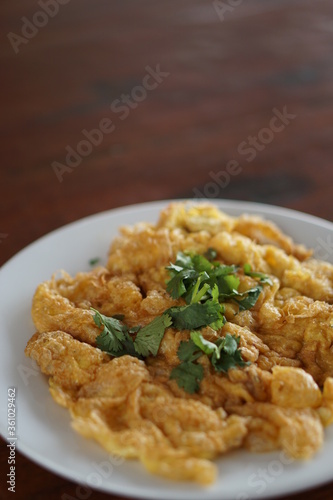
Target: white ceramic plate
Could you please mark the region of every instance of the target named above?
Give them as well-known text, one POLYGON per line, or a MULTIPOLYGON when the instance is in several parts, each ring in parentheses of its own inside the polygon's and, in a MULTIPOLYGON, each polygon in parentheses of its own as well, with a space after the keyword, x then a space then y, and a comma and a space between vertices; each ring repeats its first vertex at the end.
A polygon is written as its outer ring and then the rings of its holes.
MULTIPOLYGON (((313 487, 333 479, 333 427, 326 429, 324 446, 314 459, 305 463, 288 461, 281 453, 251 454, 244 451, 236 451, 217 460, 219 472, 217 483, 204 490, 195 484, 173 482, 151 475, 136 461, 125 461, 116 457, 111 457, 95 443, 82 437, 72 430, 68 411, 55 403, 49 394, 47 378, 41 374, 32 361, 24 356, 24 349, 34 330, 30 315, 31 301, 35 289, 41 281, 49 279, 55 270, 64 269, 73 274, 81 270, 90 270, 89 259, 100 256, 105 263, 110 242, 118 232, 119 226, 140 221, 156 221, 160 210, 168 204, 166 200, 117 209, 91 216, 57 230, 43 237, 20 252, 4 265, 0 272, 0 313, 1 341, 0 356, 1 432, 4 438, 8 437, 7 422, 7 391, 9 387, 16 387, 16 419, 17 449, 40 465, 81 485, 131 497, 150 499, 192 499, 241 500, 273 497, 313 487)), ((274 221, 297 241, 316 249, 317 256, 332 261, 333 223, 294 211, 267 205, 233 201, 214 201, 220 208, 232 215, 238 215, 244 212, 261 215, 274 221)), ((79 499, 87 490, 80 488, 78 492, 79 499)))

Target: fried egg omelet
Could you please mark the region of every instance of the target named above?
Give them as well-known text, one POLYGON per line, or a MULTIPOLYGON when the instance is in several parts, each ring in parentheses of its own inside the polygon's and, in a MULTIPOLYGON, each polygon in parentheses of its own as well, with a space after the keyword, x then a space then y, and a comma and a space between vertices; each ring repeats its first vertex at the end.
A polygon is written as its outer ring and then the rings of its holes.
MULTIPOLYGON (((131 227, 123 227, 111 245, 106 266, 72 276, 64 272, 60 279, 53 278, 39 285, 33 298, 32 317, 37 331, 28 342, 25 353, 37 362, 42 372, 49 377, 50 392, 55 401, 70 411, 73 428, 85 437, 94 439, 110 453, 140 460, 148 471, 173 480, 191 480, 207 486, 216 480, 217 468, 214 459, 233 449, 244 448, 252 452, 282 450, 295 459, 308 459, 314 456, 323 443, 325 427, 333 422, 333 265, 313 259, 311 250, 295 243, 272 223, 255 216, 230 217, 212 204, 175 202, 162 211, 156 224, 142 222, 131 227), (241 311, 231 300, 225 304, 226 324, 216 331, 209 327, 200 330, 205 339, 213 341, 228 334, 240 337, 240 351, 248 366, 232 368, 227 373, 215 372, 206 355, 198 359, 205 373, 198 392, 189 395, 169 374, 179 363, 177 352, 181 341, 189 339, 190 331, 166 327, 157 355, 139 359, 128 354, 118 357, 111 356, 96 347, 96 339, 102 332, 94 321, 92 308, 109 317, 121 314, 127 327, 148 324, 167 309, 182 303, 180 299, 173 299, 166 289, 167 266, 176 259, 177 251, 203 254, 210 248, 215 249, 218 261, 224 264, 242 266, 249 263, 253 269, 269 276, 272 286, 264 286, 253 308, 241 311)), ((241 286, 252 287, 255 278, 242 275, 241 286)))

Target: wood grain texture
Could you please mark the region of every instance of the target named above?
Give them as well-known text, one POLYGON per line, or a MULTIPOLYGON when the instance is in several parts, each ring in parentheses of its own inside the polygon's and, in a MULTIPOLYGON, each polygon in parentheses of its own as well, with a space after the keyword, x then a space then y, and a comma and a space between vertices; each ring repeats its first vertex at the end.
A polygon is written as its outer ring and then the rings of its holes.
MULTIPOLYGON (((42 24, 40 3, 33 0, 2 0, 0 5, 1 57, 1 145, 2 159, 0 169, 0 265, 37 238, 60 226, 90 214, 128 204, 168 198, 199 197, 238 199, 270 203, 296 209, 332 220, 333 146, 332 1, 247 0, 219 16, 212 1, 194 0, 121 0, 71 0, 59 7, 58 12, 33 34, 23 31, 27 19, 42 24), (67 147, 76 149, 87 133, 106 120, 112 121, 115 130, 104 134, 98 144, 59 180, 52 166, 56 162, 66 165, 67 147), (153 89, 153 78, 148 79, 150 88, 141 90, 148 72, 158 68, 164 75, 153 89), (284 111, 292 117, 283 127, 272 119, 277 112, 284 111), (227 172, 231 161, 238 166, 238 174, 227 172), (24 40, 15 45, 11 33, 21 36, 24 40)), ((17 499, 63 499, 66 494, 78 499, 77 485, 47 471, 17 453, 17 499)), ((332 483, 286 499, 331 500, 333 493, 332 483)), ((3 439, 0 443, 1 477, 1 498, 11 498, 2 480, 7 468, 7 448, 3 439)), ((118 498, 92 490, 90 499, 118 498)))

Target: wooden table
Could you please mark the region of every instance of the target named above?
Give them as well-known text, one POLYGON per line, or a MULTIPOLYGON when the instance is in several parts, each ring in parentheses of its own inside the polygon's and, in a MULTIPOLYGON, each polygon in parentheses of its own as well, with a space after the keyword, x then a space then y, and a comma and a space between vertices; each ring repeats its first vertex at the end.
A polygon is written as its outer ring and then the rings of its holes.
MULTIPOLYGON (((22 1, 1 0, 1 100, 2 130, 0 252, 0 265, 30 242, 56 228, 90 214, 128 204, 161 199, 187 197, 229 198, 269 203, 296 209, 332 220, 333 94, 331 61, 333 46, 332 2, 328 0, 306 1, 269 0, 227 0, 223 2, 196 0, 142 0, 138 2, 127 0, 58 0, 22 1)), ((17 453, 17 499, 50 499, 79 498, 77 485, 43 469, 17 453)), ((285 498, 327 500, 333 498, 333 482, 314 490, 285 498)), ((3 477, 8 465, 6 442, 1 441, 1 498, 12 498, 5 488, 3 477)), ((119 498, 93 491, 89 499, 119 498)))

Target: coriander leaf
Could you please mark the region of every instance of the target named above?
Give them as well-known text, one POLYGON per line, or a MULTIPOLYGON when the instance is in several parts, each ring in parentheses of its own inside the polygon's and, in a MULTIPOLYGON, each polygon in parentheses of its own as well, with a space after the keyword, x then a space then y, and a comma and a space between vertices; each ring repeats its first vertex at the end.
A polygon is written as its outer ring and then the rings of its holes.
POLYGON ((216 279, 220 277, 221 276, 225 276, 230 274, 234 274, 239 270, 239 266, 235 265, 226 265, 218 263, 217 264, 210 275, 216 279))
MULTIPOLYGON (((167 290, 173 298, 183 297, 186 303, 190 304, 194 302, 205 302, 209 300, 215 286, 218 286, 219 294, 219 298, 223 300, 231 298, 236 294, 240 283, 239 278, 234 274, 238 271, 239 267, 234 265, 229 266, 221 264, 216 261, 212 262, 203 255, 188 253, 178 252, 176 262, 165 268, 169 271, 170 279, 167 283, 167 290)), ((216 254, 215 250, 210 249, 207 256, 211 258, 216 254)))
POLYGON ((181 341, 178 348, 177 353, 177 355, 180 361, 187 361, 191 362, 196 360, 197 359, 202 355, 200 348, 191 340, 187 341, 181 341))
POLYGON ((225 353, 232 355, 237 351, 239 345, 240 339, 240 337, 236 337, 232 335, 228 334, 226 334, 221 345, 221 347, 225 353))
POLYGON ((213 268, 213 264, 203 256, 198 254, 178 252, 176 262, 166 267, 170 275, 170 279, 167 283, 167 290, 174 299, 184 296, 186 302, 190 303, 193 297, 196 296, 196 301, 201 300, 205 293, 199 289, 202 283, 204 287, 207 291, 209 287, 204 285, 205 281, 209 279, 209 274, 213 268), (196 295, 199 292, 203 294, 200 297, 196 295))
POLYGON ((113 356, 118 357, 120 357, 124 355, 129 355, 135 357, 139 359, 143 359, 143 356, 142 356, 136 351, 133 340, 129 333, 125 332, 125 340, 122 341, 122 346, 121 350, 117 351, 118 352, 113 353, 113 356))
POLYGON ((206 301, 204 304, 199 302, 190 304, 185 306, 173 307, 170 308, 165 312, 170 315, 173 321, 173 326, 179 330, 187 329, 192 330, 217 323, 223 325, 224 323, 224 319, 222 315, 223 308, 218 302, 210 301, 206 301))
POLYGON ((218 372, 227 372, 228 370, 237 366, 243 367, 248 366, 251 362, 245 362, 242 358, 241 352, 238 348, 240 338, 227 334, 225 338, 220 338, 216 343, 220 352, 220 356, 219 359, 214 351, 211 358, 211 362, 214 368, 218 372))
POLYGON ((105 316, 95 309, 91 308, 95 313, 93 318, 95 323, 99 328, 103 327, 103 331, 101 333, 96 339, 96 343, 97 347, 111 355, 116 355, 116 353, 122 349, 123 345, 123 341, 126 340, 125 334, 126 326, 121 323, 118 319, 110 317, 105 316))
POLYGON ((151 355, 156 356, 162 339, 166 328, 171 326, 172 320, 169 315, 164 313, 162 316, 158 316, 150 323, 139 330, 135 339, 134 344, 135 349, 137 353, 143 356, 147 356, 151 355))
POLYGON ((172 277, 167 283, 167 290, 170 295, 175 299, 179 298, 185 294, 190 281, 188 281, 197 277, 196 271, 189 269, 182 269, 178 271, 175 270, 176 266, 170 266, 166 269, 173 269, 172 277))
POLYGON ((226 372, 231 368, 238 366, 243 367, 249 365, 249 362, 245 362, 242 358, 241 352, 238 348, 240 337, 235 337, 229 334, 224 337, 217 340, 216 344, 208 341, 198 331, 191 332, 191 339, 188 341, 182 341, 179 346, 177 354, 181 362, 177 367, 172 370, 170 378, 177 380, 177 385, 189 393, 193 393, 199 390, 199 386, 203 376, 203 366, 193 362, 204 353, 208 356, 214 368, 217 372, 226 372))
POLYGON ((219 290, 217 284, 215 284, 211 290, 211 293, 212 299, 214 302, 218 302, 219 298, 219 290))
POLYGON ((247 263, 243 265, 244 274, 253 277, 259 278, 261 284, 265 284, 272 285, 273 283, 269 276, 266 275, 266 274, 259 272, 252 272, 251 269, 251 265, 247 263))
POLYGON ((108 317, 91 308, 95 313, 93 318, 95 323, 98 327, 104 327, 103 331, 96 339, 96 344, 98 348, 110 355, 115 357, 119 357, 127 354, 142 359, 142 358, 135 350, 133 340, 129 333, 136 333, 139 327, 134 327, 128 330, 127 326, 119 321, 123 318, 122 314, 117 317, 108 317))
POLYGON ((191 253, 186 253, 179 251, 177 254, 176 261, 176 265, 181 266, 179 267, 190 269, 193 267, 192 264, 192 258, 190 254, 191 253))
POLYGON ((98 257, 94 257, 96 258, 91 258, 89 261, 89 265, 92 266, 93 266, 99 263, 100 262, 100 258, 98 257))
POLYGON ((199 364, 196 364, 188 361, 184 361, 172 370, 170 375, 170 379, 175 379, 179 387, 184 389, 188 393, 192 394, 198 391, 200 387, 200 381, 202 380, 204 373, 203 367, 199 364))
POLYGON ((209 273, 212 269, 213 267, 211 262, 202 255, 197 254, 193 254, 192 257, 192 263, 193 267, 196 271, 200 273, 203 272, 209 273))
POLYGON ((207 355, 213 354, 214 352, 216 353, 216 357, 219 358, 220 356, 220 352, 217 345, 216 344, 205 339, 200 332, 196 331, 192 331, 190 335, 192 342, 199 348, 207 355))
POLYGON ((267 284, 272 286, 273 284, 273 283, 270 277, 265 275, 259 276, 258 275, 262 273, 256 273, 257 277, 261 278, 260 279, 260 283, 263 284, 267 284))
MULTIPOLYGON (((114 333, 106 328, 96 337, 96 344, 99 349, 113 356, 116 356, 118 351, 119 352, 122 350, 123 346, 122 342, 114 335, 114 333)), ((122 339, 125 340, 125 337, 122 339)))
POLYGON ((222 372, 227 373, 229 369, 235 368, 236 366, 243 367, 249 365, 249 362, 244 362, 242 358, 240 353, 236 352, 233 356, 226 354, 221 355, 219 359, 218 359, 213 355, 211 359, 212 364, 214 368, 217 372, 222 372))
POLYGON ((262 286, 259 285, 256 287, 246 291, 241 295, 246 295, 244 299, 239 299, 233 298, 233 300, 237 302, 239 306, 239 310, 241 311, 250 309, 254 306, 257 301, 262 290, 262 286))
POLYGON ((224 305, 219 303, 219 290, 217 285, 216 286, 216 283, 211 291, 212 299, 210 302, 213 304, 219 304, 220 308, 219 313, 220 311, 219 317, 217 320, 209 324, 210 327, 215 330, 219 330, 226 323, 226 319, 223 314, 225 309, 224 310, 224 305))
POLYGON ((239 288, 240 281, 238 277, 231 274, 229 275, 224 275, 220 276, 217 280, 217 284, 219 292, 219 298, 222 299, 227 299, 232 297, 237 294, 238 286, 239 288))
POLYGON ((204 253, 204 257, 209 261, 212 262, 216 258, 217 254, 216 250, 212 249, 214 248, 209 247, 207 251, 204 253))

